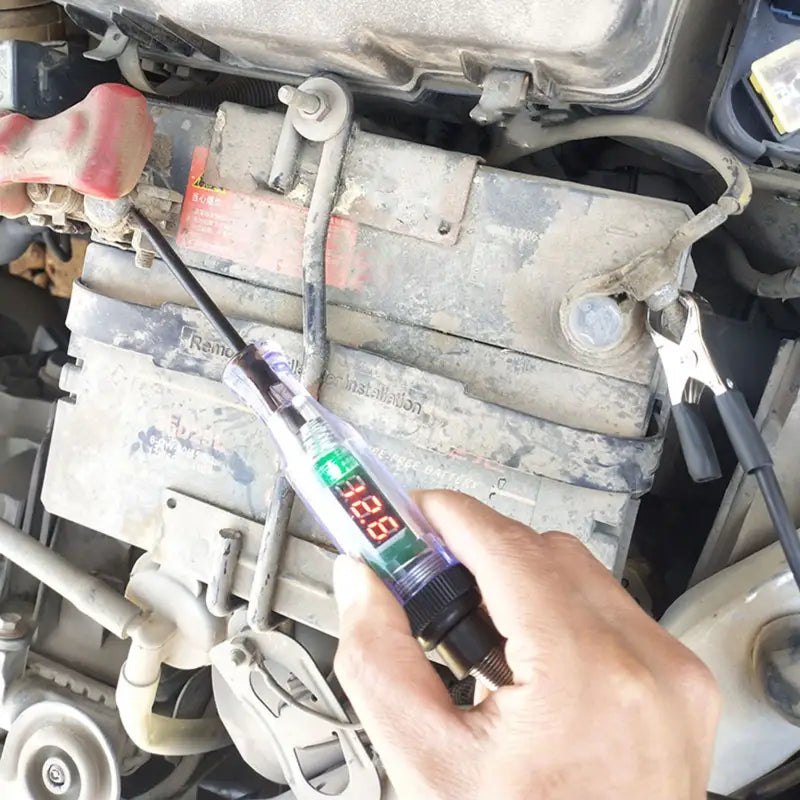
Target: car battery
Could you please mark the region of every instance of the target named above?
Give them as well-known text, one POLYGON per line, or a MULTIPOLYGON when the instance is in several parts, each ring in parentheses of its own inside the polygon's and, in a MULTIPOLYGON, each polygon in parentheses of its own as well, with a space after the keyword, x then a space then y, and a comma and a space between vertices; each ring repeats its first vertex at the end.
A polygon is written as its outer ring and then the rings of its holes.
MULTIPOLYGON (((320 392, 320 400, 359 429, 391 471, 408 489, 441 487, 464 491, 538 530, 563 529, 579 537, 608 568, 621 573, 640 496, 648 491, 659 462, 663 432, 661 380, 656 354, 638 316, 633 337, 622 351, 592 358, 573 349, 559 327, 559 305, 571 286, 665 242, 691 212, 678 204, 485 167, 474 157, 355 130, 345 158, 327 246, 328 320, 331 354, 320 392)), ((202 543, 213 536, 219 515, 233 515, 250 532, 239 561, 252 568, 278 467, 266 430, 218 380, 231 355, 159 260, 149 269, 138 269, 130 252, 93 243, 68 311, 73 363, 65 368, 61 385, 69 395, 58 403, 43 496, 48 510, 162 557, 166 533, 195 579, 205 580, 202 543), (177 496, 207 508, 182 528, 168 517, 177 496)), ((152 103, 157 136, 144 179, 184 195, 176 245, 209 293, 248 341, 277 340, 297 368, 302 360, 301 241, 321 147, 309 144, 301 154, 295 187, 283 196, 265 187, 283 116, 225 103, 216 114, 152 103)), ((330 544, 298 502, 290 518, 290 539, 304 543, 294 562, 329 552, 330 544)), ((300 607, 314 587, 277 597, 278 611, 326 630, 332 626, 300 607)), ((689 260, 677 266, 687 287, 694 278, 689 260)), ((235 583, 234 592, 247 597, 247 581, 235 583)), ((327 589, 315 600, 335 607, 327 589)))

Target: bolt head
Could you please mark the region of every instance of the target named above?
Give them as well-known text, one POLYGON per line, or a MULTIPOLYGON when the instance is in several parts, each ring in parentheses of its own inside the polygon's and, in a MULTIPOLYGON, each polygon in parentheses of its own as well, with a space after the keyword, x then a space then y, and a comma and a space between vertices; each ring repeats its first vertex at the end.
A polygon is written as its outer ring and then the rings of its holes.
POLYGON ((42 766, 42 780, 49 793, 53 795, 63 795, 70 791, 73 783, 73 775, 71 770, 67 763, 61 758, 57 756, 52 756, 46 760, 42 766))
POLYGON ((242 649, 238 647, 232 649, 230 653, 230 659, 234 666, 241 666, 245 664, 248 659, 248 654, 242 649))

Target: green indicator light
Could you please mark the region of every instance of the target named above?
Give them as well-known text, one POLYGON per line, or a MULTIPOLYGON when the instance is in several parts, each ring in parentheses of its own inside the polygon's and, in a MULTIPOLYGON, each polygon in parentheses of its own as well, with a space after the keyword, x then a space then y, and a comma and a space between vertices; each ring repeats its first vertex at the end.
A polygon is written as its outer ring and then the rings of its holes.
POLYGON ((347 449, 340 447, 331 451, 316 462, 315 467, 317 474, 327 486, 332 486, 340 482, 359 466, 359 462, 356 459, 347 449))

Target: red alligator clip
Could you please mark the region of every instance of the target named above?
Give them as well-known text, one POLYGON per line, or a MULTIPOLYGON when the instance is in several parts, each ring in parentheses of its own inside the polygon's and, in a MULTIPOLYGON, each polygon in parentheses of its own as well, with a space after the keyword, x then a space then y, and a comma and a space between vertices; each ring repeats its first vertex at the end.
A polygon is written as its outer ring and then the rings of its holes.
POLYGON ((152 147, 154 127, 144 96, 133 88, 118 84, 103 84, 96 87, 78 104, 51 118, 35 121, 21 114, 13 113, 0 117, 0 214, 9 217, 23 216, 34 208, 24 185, 30 183, 45 183, 67 186, 82 194, 107 199, 121 198, 136 187, 152 147))

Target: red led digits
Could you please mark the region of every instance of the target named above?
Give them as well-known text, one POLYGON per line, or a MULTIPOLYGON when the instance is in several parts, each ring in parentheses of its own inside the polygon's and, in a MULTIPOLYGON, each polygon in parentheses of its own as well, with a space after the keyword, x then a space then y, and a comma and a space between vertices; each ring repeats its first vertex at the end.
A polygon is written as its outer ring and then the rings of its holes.
POLYGON ((397 519, 393 516, 383 515, 380 519, 369 524, 366 529, 368 536, 376 542, 383 542, 393 534, 400 530, 401 526, 397 519))
POLYGON ((364 475, 350 473, 349 477, 332 488, 339 502, 359 524, 369 540, 376 545, 381 544, 400 532, 404 527, 399 520, 395 511, 373 483, 364 475))
POLYGON ((346 481, 340 488, 342 498, 349 499, 365 492, 367 488, 366 484, 361 476, 356 476, 351 479, 346 481))
POLYGON ((356 519, 361 520, 383 509, 383 503, 376 495, 370 495, 363 499, 359 499, 352 503, 350 507, 350 512, 356 519))

